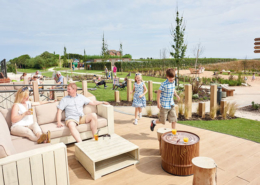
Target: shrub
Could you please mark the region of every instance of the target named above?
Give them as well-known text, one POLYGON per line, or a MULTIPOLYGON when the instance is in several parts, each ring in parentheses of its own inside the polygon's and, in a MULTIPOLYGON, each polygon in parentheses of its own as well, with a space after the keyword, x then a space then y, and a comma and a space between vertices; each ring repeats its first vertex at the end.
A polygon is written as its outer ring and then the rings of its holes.
POLYGON ((226 107, 225 105, 224 107, 224 111, 223 109, 222 115, 223 119, 226 119, 227 118, 227 114, 229 111, 230 107, 230 103, 227 103, 226 107))
POLYGON ((229 112, 229 116, 231 116, 233 118, 235 115, 236 110, 237 112, 238 105, 234 102, 230 104, 229 112))
POLYGON ((219 106, 214 106, 216 107, 211 108, 210 113, 210 118, 213 119, 215 118, 217 110, 219 109, 219 106))
POLYGON ((204 100, 208 100, 208 97, 206 96, 203 97, 204 100))
POLYGON ((147 106, 146 109, 147 114, 150 118, 152 115, 152 111, 151 106, 147 106))
POLYGON ((185 120, 186 119, 190 118, 188 116, 189 111, 189 107, 185 106, 184 113, 185 120))
POLYGON ((252 104, 252 108, 256 110, 258 110, 260 108, 260 104, 255 104, 253 100, 252 104))
POLYGON ((197 94, 193 94, 192 97, 192 99, 198 99, 199 97, 199 95, 197 94))

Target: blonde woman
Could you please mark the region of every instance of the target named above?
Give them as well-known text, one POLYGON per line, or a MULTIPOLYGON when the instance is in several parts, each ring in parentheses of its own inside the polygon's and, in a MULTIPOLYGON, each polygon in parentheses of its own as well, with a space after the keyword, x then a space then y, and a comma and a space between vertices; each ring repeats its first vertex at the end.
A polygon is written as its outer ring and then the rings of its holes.
POLYGON ((33 102, 33 103, 29 101, 29 92, 28 87, 23 87, 17 91, 14 104, 12 108, 11 117, 12 126, 11 129, 11 134, 14 135, 18 136, 25 137, 33 141, 37 141, 38 144, 43 143, 50 143, 50 131, 49 131, 45 134, 46 133, 42 133, 42 131, 40 127, 37 122, 34 122, 33 117, 31 110, 32 106, 49 103, 51 103, 46 101, 40 102, 33 102))

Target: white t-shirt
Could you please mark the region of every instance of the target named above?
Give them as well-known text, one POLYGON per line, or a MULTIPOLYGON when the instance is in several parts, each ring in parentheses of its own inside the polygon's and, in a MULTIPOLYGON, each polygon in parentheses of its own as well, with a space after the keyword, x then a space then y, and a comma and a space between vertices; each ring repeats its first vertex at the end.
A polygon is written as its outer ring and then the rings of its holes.
MULTIPOLYGON (((15 123, 12 123, 12 127, 14 127, 18 125, 21 126, 28 126, 34 123, 33 116, 34 115, 26 115, 24 118, 19 121, 15 123)), ((26 104, 27 108, 20 103, 17 103, 19 110, 18 109, 18 114, 20 114, 20 115, 29 110, 27 109, 32 107, 30 106, 32 106, 30 101, 27 101, 26 104)))

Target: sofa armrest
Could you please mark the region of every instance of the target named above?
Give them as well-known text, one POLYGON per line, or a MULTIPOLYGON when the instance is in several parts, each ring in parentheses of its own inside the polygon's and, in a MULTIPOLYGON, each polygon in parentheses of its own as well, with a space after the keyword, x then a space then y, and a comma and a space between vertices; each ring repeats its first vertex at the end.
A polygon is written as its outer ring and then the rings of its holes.
POLYGON ((106 118, 108 122, 108 132, 109 134, 113 134, 114 132, 114 109, 112 105, 105 105, 101 104, 97 106, 97 114, 102 117, 106 118))
POLYGON ((15 182, 22 184, 41 184, 44 182, 47 184, 61 184, 68 185, 70 184, 69 180, 67 154, 67 150, 66 145, 62 143, 52 145, 16 154, 0 159, 0 185, 2 181, 4 185, 5 184, 15 184, 15 182))

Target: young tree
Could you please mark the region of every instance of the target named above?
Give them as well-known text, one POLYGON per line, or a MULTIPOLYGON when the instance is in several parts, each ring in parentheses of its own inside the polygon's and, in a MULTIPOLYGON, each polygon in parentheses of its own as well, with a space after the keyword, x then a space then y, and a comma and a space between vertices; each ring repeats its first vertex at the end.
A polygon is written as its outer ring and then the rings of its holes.
POLYGON ((67 57, 66 47, 64 45, 64 52, 63 63, 63 67, 67 67, 68 64, 67 57))
MULTIPOLYGON (((183 17, 179 17, 179 13, 177 8, 175 22, 176 22, 176 26, 174 29, 172 24, 171 31, 171 35, 173 39, 173 43, 171 46, 173 49, 172 53, 171 51, 170 53, 173 58, 174 56, 177 65, 178 75, 179 77, 179 70, 180 64, 184 58, 187 47, 187 46, 184 42, 184 37, 185 29, 186 27, 184 22, 183 21, 183 17)), ((178 85, 179 87, 179 82, 178 85)))
POLYGON ((204 47, 200 44, 202 43, 198 43, 197 45, 193 47, 193 53, 196 58, 195 65, 195 71, 197 68, 197 62, 199 57, 203 54, 204 50, 204 47))
POLYGON ((120 50, 119 48, 120 55, 121 69, 121 75, 123 71, 122 68, 122 58, 123 54, 122 43, 120 43, 120 50))
POLYGON ((86 59, 86 52, 84 48, 84 57, 83 64, 86 59))

